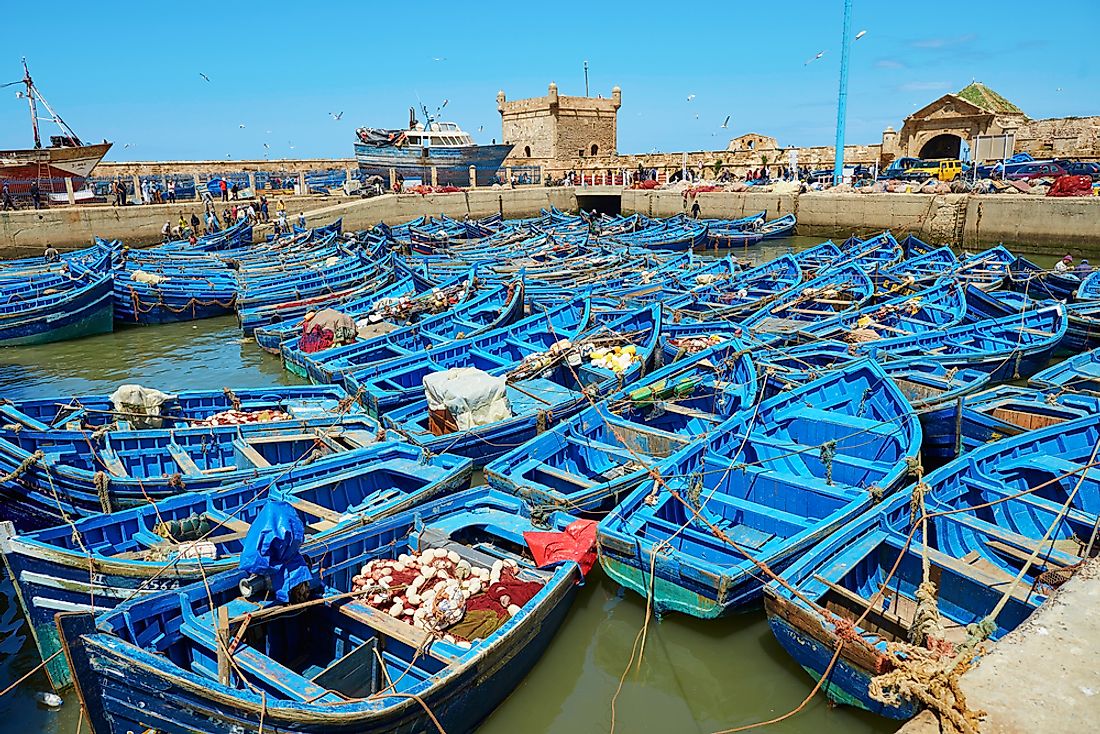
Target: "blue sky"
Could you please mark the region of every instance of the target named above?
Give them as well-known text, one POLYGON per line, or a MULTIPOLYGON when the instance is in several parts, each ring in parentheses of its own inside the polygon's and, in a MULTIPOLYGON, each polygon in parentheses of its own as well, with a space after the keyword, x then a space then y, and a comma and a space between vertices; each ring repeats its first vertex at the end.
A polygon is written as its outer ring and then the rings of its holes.
MULTIPOLYGON (((75 3, 62 0, 46 6, 8 2, 3 13, 5 28, 49 26, 47 42, 40 33, 6 34, 0 53, 0 82, 20 77, 20 56, 27 55, 36 82, 54 107, 84 139, 115 141, 110 160, 349 156, 355 126, 401 127, 407 120, 407 108, 419 98, 433 109, 447 98, 447 114, 486 144, 501 133, 494 95, 502 87, 511 99, 544 94, 549 80, 557 81, 562 94, 584 94, 582 61, 589 60, 591 93, 607 95, 616 83, 624 89, 619 121, 619 152, 632 153, 723 148, 730 137, 751 131, 772 135, 785 145, 831 144, 834 135, 842 4, 840 0, 763 3, 605 3, 563 1, 552 3, 368 3, 267 1, 262 3, 75 3)), ((868 31, 853 47, 847 143, 877 143, 885 126, 899 127, 904 116, 942 94, 979 79, 1014 102, 1032 117, 1100 114, 1100 65, 1089 58, 1100 21, 1099 0, 1069 0, 1042 6, 1013 0, 963 3, 928 0, 918 5, 854 0, 853 32, 868 31)), ((0 149, 30 145, 26 105, 9 88, 0 90, 0 149)))

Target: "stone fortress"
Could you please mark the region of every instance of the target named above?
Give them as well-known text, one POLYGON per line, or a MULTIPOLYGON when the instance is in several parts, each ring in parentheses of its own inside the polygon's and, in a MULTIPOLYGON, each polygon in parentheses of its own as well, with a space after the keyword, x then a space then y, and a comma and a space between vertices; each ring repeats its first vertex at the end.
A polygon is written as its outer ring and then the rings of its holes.
MULTIPOLYGON (((884 166, 898 157, 957 158, 965 146, 972 146, 978 136, 1013 134, 1016 153, 1027 152, 1037 159, 1060 157, 1100 161, 1100 116, 1032 119, 1013 103, 983 84, 975 82, 956 93, 944 95, 906 117, 898 131, 888 126, 879 143, 845 146, 845 163, 884 166)), ((516 145, 505 166, 539 165, 552 176, 567 171, 616 171, 641 167, 670 171, 681 167, 685 153, 618 154, 617 147, 617 114, 623 98, 619 87, 614 87, 610 98, 562 96, 553 82, 546 96, 509 101, 503 91, 497 93, 497 105, 502 121, 502 141, 516 145)), ((773 137, 754 132, 731 139, 724 150, 687 152, 687 164, 694 169, 705 167, 709 173, 723 169, 740 176, 753 167, 785 165, 795 149, 799 166, 832 168, 834 157, 834 146, 795 147, 782 145, 773 137)))

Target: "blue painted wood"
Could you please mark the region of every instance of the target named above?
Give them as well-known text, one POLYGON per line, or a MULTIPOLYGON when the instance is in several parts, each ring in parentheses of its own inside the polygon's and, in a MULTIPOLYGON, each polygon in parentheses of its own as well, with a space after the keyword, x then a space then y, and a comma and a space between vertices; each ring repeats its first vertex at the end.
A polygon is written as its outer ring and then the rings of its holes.
POLYGON ((758 569, 746 556, 780 570, 839 526, 867 511, 878 497, 889 495, 906 477, 909 460, 918 456, 922 432, 912 407, 879 365, 865 359, 760 404, 755 410, 739 412, 704 441, 690 445, 656 466, 663 482, 642 484, 599 524, 599 543, 603 568, 617 582, 652 600, 655 608, 705 617, 723 615, 757 598, 761 592, 758 569))
POLYGON ((580 345, 591 339, 611 339, 615 346, 636 346, 635 361, 621 373, 588 364, 572 365, 568 360, 554 364, 533 376, 515 377, 511 374, 524 359, 543 353, 561 338, 526 343, 511 339, 493 346, 502 348, 483 351, 477 345, 464 350, 463 359, 480 360, 481 368, 494 375, 508 377, 507 399, 511 409, 510 417, 490 423, 441 435, 434 435, 430 428, 428 399, 421 398, 382 414, 383 425, 434 453, 446 452, 471 458, 479 468, 514 447, 522 445, 540 432, 569 417, 617 388, 631 384, 647 370, 657 346, 661 325, 661 307, 655 304, 605 324, 599 324, 568 338, 575 345, 580 345), (489 359, 497 364, 488 366, 489 359))
POLYGON ((65 271, 49 269, 34 272, 12 271, 0 283, 0 345, 8 347, 48 343, 108 332, 113 329, 112 275, 109 269, 109 251, 98 248, 87 265, 75 260, 66 263, 65 271))
MULTIPOLYGON (((427 457, 407 444, 385 442, 293 467, 275 479, 265 477, 226 489, 186 493, 149 505, 90 517, 34 532, 14 534, 11 525, 0 524, 0 545, 44 661, 59 650, 53 616, 59 611, 99 611, 111 609, 128 599, 177 588, 237 565, 244 535, 273 489, 300 507, 296 508, 307 533, 303 553, 323 553, 327 543, 359 527, 469 486, 472 463, 454 456, 427 457), (194 558, 180 553, 200 538, 213 546, 216 556, 194 558), (175 537, 162 528, 169 522, 192 522, 206 529, 175 537)), ((46 666, 52 683, 58 690, 72 683, 63 657, 46 666)))
MULTIPOLYGON (((409 645, 416 632, 410 625, 408 637, 341 611, 351 601, 330 601, 268 620, 239 645, 233 655, 239 666, 249 670, 249 688, 235 674, 228 685, 218 681, 211 609, 206 588, 201 584, 132 601, 99 618, 95 630, 65 622, 66 646, 82 697, 99 702, 89 710, 90 723, 98 734, 125 734, 153 715, 162 730, 220 734, 263 731, 308 732, 420 732, 434 729, 428 710, 447 732, 470 732, 523 678, 545 652, 575 597, 579 577, 575 563, 537 571, 527 556, 513 553, 525 546, 521 533, 535 529, 521 500, 484 488, 435 501, 368 526, 331 543, 319 570, 326 598, 348 591, 363 562, 376 558, 391 558, 421 545, 440 545, 477 559, 513 558, 521 564, 521 578, 537 581, 544 587, 497 631, 466 649, 438 639, 420 654, 409 645), (378 640, 394 691, 350 700, 335 692, 326 693, 310 680, 313 672, 331 665, 338 657, 378 640), (111 675, 110 670, 126 671, 122 676, 111 675)), ((237 600, 240 572, 224 572, 209 579, 209 592, 216 606, 228 606, 230 618, 253 606, 237 600)), ((573 518, 555 512, 547 518, 550 529, 563 529, 573 518)))
POLYGON ((648 477, 647 468, 694 441, 699 441, 733 414, 749 408, 756 400, 758 378, 748 351, 739 342, 731 341, 698 353, 649 374, 544 433, 504 454, 485 467, 484 475, 491 486, 518 495, 532 505, 554 507, 572 512, 608 510, 648 477))
POLYGON ((844 633, 845 645, 823 691, 835 701, 859 706, 893 718, 909 718, 920 708, 915 701, 905 699, 898 705, 887 705, 868 696, 868 681, 882 669, 886 643, 905 640, 914 615, 916 587, 922 582, 922 555, 929 559, 946 642, 960 645, 968 635, 967 625, 988 619, 994 641, 1017 627, 1045 599, 1038 574, 1079 562, 1080 545, 1071 539, 1092 537, 1100 508, 1097 478, 1086 468, 1100 439, 1100 414, 1093 414, 990 443, 926 476, 924 500, 930 514, 927 536, 918 528, 909 542, 911 515, 909 491, 900 493, 875 510, 837 530, 782 573, 784 584, 774 582, 768 586, 764 605, 776 639, 815 678, 821 677, 839 643, 837 620, 853 621, 870 607, 865 624, 844 633), (1018 586, 1012 586, 1023 559, 1030 557, 1059 514, 1050 537, 1055 547, 1044 546, 1018 586), (996 618, 988 617, 1003 596, 1007 603, 996 618))

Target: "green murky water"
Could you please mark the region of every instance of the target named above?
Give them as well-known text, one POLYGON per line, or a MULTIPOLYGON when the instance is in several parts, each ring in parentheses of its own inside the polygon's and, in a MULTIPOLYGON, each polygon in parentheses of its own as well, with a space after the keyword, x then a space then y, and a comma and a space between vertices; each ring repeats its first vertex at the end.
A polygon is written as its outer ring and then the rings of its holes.
MULTIPOLYGON (((793 663, 772 638, 761 610, 728 619, 705 622, 675 615, 651 622, 643 661, 627 674, 615 708, 616 732, 709 732, 773 718, 797 706, 812 687, 812 679, 793 663)), ((59 344, 0 351, 0 396, 18 398, 110 391, 126 381, 168 390, 292 384, 297 380, 282 370, 277 359, 260 351, 251 340, 243 341, 233 318, 222 318, 187 324, 125 329, 112 334, 59 344)), ((546 732, 580 734, 611 731, 612 701, 646 614, 643 599, 624 593, 597 571, 592 575, 547 654, 480 730, 486 733, 546 732)), ((74 694, 69 693, 61 710, 48 710, 34 703, 35 692, 48 690, 45 675, 39 674, 0 701, 0 730, 48 734, 76 732, 79 715, 74 694)), ((37 665, 37 655, 12 594, 10 582, 0 579, 0 690, 37 665)), ((830 707, 820 696, 797 716, 767 731, 859 734, 894 731, 897 724, 851 709, 830 707)), ((759 259, 820 242, 810 238, 794 238, 747 252, 759 259)))

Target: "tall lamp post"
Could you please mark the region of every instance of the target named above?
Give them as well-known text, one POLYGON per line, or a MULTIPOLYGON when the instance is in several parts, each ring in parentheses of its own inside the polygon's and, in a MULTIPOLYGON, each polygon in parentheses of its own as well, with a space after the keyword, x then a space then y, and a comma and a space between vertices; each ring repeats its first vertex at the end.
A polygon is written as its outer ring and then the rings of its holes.
POLYGON ((851 20, 852 0, 844 0, 843 30, 841 52, 836 134, 833 184, 838 185, 842 182, 843 172, 848 76, 850 50, 851 20))

